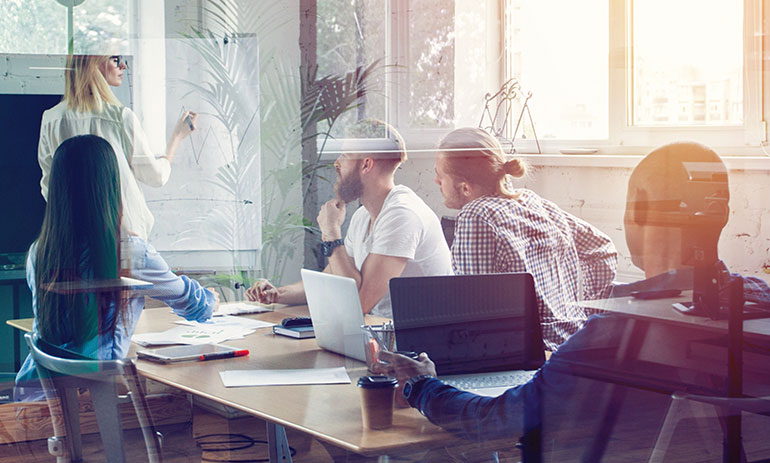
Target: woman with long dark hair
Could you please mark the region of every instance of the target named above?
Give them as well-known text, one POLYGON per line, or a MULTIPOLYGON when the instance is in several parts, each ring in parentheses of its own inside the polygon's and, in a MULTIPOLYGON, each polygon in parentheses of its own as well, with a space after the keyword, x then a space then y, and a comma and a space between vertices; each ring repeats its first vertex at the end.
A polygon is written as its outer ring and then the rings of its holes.
MULTIPOLYGON (((40 235, 30 248, 27 259, 26 271, 35 315, 33 328, 44 341, 75 355, 95 359, 118 359, 126 356, 134 329, 144 305, 144 297, 149 296, 168 304, 175 313, 189 320, 207 320, 219 303, 216 294, 203 288, 194 280, 173 274, 164 260, 147 242, 137 236, 121 236, 121 195, 119 171, 114 150, 106 140, 91 134, 66 139, 57 149, 52 164, 48 201, 40 235), (61 287, 68 282, 110 279, 118 278, 122 274, 153 283, 152 289, 128 297, 125 292, 96 292, 72 294, 61 287)), ((17 376, 16 400, 31 400, 43 397, 37 378, 34 362, 28 356, 17 376)))
POLYGON ((50 170, 55 150, 63 140, 79 135, 90 134, 100 136, 108 141, 117 155, 118 168, 122 187, 123 225, 125 229, 147 240, 155 220, 147 206, 137 180, 150 186, 160 187, 167 182, 178 146, 194 129, 197 114, 189 111, 184 113, 177 122, 162 156, 156 156, 150 146, 137 117, 131 109, 122 105, 110 89, 121 85, 126 67, 125 60, 121 56, 83 55, 70 55, 67 59, 64 96, 61 102, 43 113, 38 151, 38 161, 42 171, 41 192, 44 198, 48 197, 50 170))

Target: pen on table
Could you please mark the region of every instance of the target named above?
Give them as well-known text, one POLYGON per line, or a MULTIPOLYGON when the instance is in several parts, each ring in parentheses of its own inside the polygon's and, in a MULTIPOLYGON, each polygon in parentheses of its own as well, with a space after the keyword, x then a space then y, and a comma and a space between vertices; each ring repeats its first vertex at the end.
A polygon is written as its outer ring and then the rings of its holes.
POLYGON ((234 351, 213 353, 199 355, 199 359, 202 361, 212 360, 226 358, 238 357, 243 356, 247 356, 250 350, 244 349, 242 350, 238 350, 234 351))

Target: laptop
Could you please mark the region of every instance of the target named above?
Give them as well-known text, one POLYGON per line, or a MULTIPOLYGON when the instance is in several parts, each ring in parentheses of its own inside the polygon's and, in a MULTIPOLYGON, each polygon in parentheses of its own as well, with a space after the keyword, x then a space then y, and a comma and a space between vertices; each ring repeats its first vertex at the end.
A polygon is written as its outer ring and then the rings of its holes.
POLYGON ((533 277, 527 273, 495 274, 395 278, 389 281, 396 341, 399 350, 426 352, 435 364, 440 379, 461 389, 488 396, 497 396, 510 387, 526 383, 545 360, 533 277))
POLYGON ((361 327, 364 323, 364 319, 357 286, 354 279, 305 269, 301 269, 301 275, 317 344, 323 349, 365 362, 365 353, 361 327))

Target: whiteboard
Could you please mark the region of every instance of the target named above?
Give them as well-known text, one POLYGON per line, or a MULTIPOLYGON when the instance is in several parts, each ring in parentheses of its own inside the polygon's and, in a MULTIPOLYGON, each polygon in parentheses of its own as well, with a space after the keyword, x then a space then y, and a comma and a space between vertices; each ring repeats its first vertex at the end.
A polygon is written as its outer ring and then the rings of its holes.
POLYGON ((231 40, 226 44, 212 39, 170 39, 165 41, 166 63, 165 93, 167 133, 171 133, 176 122, 186 108, 199 113, 196 130, 183 141, 177 152, 169 182, 161 188, 143 188, 147 202, 156 222, 149 239, 159 251, 223 251, 236 254, 242 251, 255 251, 260 248, 261 226, 259 90, 258 49, 255 38, 231 40))

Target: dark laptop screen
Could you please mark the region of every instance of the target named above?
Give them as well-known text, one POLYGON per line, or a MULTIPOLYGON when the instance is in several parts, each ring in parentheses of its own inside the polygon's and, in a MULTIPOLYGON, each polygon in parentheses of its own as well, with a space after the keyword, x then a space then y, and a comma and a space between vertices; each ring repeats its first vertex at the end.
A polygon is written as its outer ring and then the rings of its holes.
POLYGON ((489 372, 522 369, 537 369, 544 361, 542 340, 532 275, 524 273, 397 278, 390 281, 394 325, 398 349, 427 353, 436 364, 438 375, 489 372))

